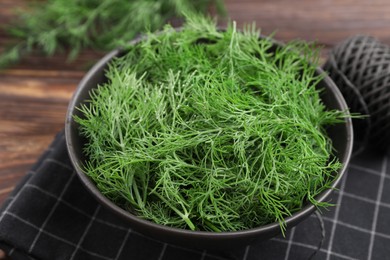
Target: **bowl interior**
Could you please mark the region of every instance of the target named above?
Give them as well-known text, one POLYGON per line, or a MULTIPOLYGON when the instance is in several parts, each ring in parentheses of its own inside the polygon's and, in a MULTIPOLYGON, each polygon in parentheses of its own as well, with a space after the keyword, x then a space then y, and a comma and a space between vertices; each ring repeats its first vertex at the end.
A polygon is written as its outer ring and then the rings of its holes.
MULTIPOLYGON (((95 65, 86 75, 82 80, 74 94, 69 106, 66 121, 65 132, 68 151, 73 165, 78 175, 82 182, 98 201, 109 209, 115 214, 123 218, 128 221, 130 227, 141 233, 162 241, 184 246, 206 249, 222 249, 250 244, 253 240, 257 239, 266 240, 280 233, 280 228, 278 223, 273 223, 265 226, 243 231, 214 233, 210 232, 184 230, 155 224, 149 221, 143 220, 122 209, 114 204, 101 194, 95 185, 83 171, 83 165, 86 159, 82 150, 86 141, 78 132, 78 124, 73 120, 74 115, 82 116, 76 108, 88 100, 90 90, 97 87, 98 84, 103 83, 106 79, 104 75, 107 68, 107 64, 113 57, 121 55, 120 51, 116 50, 108 54, 95 65)), ((333 184, 333 188, 338 184, 345 170, 350 158, 352 149, 352 124, 350 118, 345 118, 343 123, 332 126, 327 129, 328 134, 333 141, 333 145, 335 149, 335 155, 344 166, 336 174, 338 175, 333 184)), ((330 109, 347 110, 347 106, 340 92, 331 79, 327 76, 322 80, 317 87, 325 89, 322 93, 321 97, 326 107, 330 109)), ((290 228, 303 220, 311 214, 315 209, 314 205, 308 204, 300 211, 287 218, 286 219, 287 228, 290 228)), ((321 194, 317 199, 325 202, 332 190, 328 189, 321 194)), ((319 67, 317 71, 319 74, 324 73, 319 67)), ((133 40, 134 44, 142 39, 133 40)))

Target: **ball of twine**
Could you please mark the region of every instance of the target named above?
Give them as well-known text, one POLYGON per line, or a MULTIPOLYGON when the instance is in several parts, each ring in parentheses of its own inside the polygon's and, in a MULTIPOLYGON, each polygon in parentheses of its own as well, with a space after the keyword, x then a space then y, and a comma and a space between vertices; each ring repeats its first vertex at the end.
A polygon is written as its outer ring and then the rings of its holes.
POLYGON ((356 149, 361 151, 370 144, 381 150, 386 150, 390 142, 390 46, 380 43, 377 39, 367 36, 354 36, 341 43, 331 50, 329 58, 324 67, 341 91, 350 109, 350 113, 357 113, 367 117, 353 119, 356 149))

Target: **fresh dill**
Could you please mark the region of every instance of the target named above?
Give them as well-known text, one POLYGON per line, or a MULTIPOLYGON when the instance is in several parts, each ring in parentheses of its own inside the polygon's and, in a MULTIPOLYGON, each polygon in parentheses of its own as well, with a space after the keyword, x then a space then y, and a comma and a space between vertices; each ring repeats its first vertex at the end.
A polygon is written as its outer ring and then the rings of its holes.
POLYGON ((74 59, 80 51, 87 48, 105 51, 113 49, 123 45, 140 33, 148 29, 153 30, 159 29, 170 19, 182 17, 184 13, 204 13, 213 2, 221 12, 225 12, 222 0, 111 0, 48 0, 34 2, 19 12, 19 16, 13 24, 6 27, 11 35, 18 39, 15 44, 4 51, 0 56, 0 68, 16 62, 22 57, 30 53, 34 50, 38 50, 45 54, 50 56, 59 51, 69 51, 69 59, 74 59))
POLYGON ((270 39, 259 37, 259 31, 253 26, 246 26, 242 32, 237 30, 234 22, 224 31, 218 30, 214 21, 198 16, 189 16, 182 30, 177 31, 168 24, 160 34, 150 33, 139 43, 128 47, 126 54, 112 61, 106 73, 107 82, 99 86, 90 93, 90 101, 79 107, 83 117, 76 117, 80 132, 88 141, 84 149, 88 159, 85 165, 85 171, 92 179, 103 194, 119 206, 143 218, 159 224, 187 229, 219 232, 244 230, 279 221, 281 229, 285 230, 285 218, 300 210, 308 202, 320 208, 329 204, 315 200, 316 195, 331 187, 335 172, 342 166, 332 155, 332 144, 324 128, 329 125, 341 122, 344 115, 342 111, 327 111, 321 100, 316 85, 322 78, 315 69, 318 53, 307 44, 295 42, 276 48, 270 39))

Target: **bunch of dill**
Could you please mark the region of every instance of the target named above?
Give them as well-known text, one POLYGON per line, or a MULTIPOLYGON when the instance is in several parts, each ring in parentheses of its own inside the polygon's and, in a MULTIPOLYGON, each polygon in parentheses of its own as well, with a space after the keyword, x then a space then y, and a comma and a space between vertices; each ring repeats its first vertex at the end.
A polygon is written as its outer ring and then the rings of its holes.
POLYGON ((0 56, 0 68, 8 65, 17 61, 23 56, 35 50, 41 50, 46 56, 62 50, 70 50, 69 58, 74 59, 80 51, 86 48, 91 48, 104 51, 116 48, 133 39, 135 35, 145 31, 146 29, 153 30, 160 28, 171 18, 180 17, 185 13, 205 12, 211 3, 215 2, 218 9, 223 13, 223 0, 199 0, 195 1, 187 0, 48 0, 34 2, 27 8, 20 11, 17 21, 8 28, 9 33, 18 39, 15 45, 7 49, 0 56))
POLYGON ((302 43, 291 43, 275 49, 270 39, 259 39, 259 32, 253 27, 247 27, 241 32, 237 31, 234 23, 230 24, 226 31, 219 31, 213 21, 200 17, 188 17, 183 29, 178 31, 167 25, 161 34, 149 33, 146 39, 128 49, 126 54, 112 62, 106 74, 108 81, 92 91, 88 103, 81 106, 83 117, 76 117, 81 133, 88 141, 84 149, 88 159, 85 165, 85 171, 93 180, 101 192, 116 204, 145 219, 161 224, 175 227, 219 232, 248 229, 278 221, 283 231, 286 217, 298 211, 308 202, 320 207, 328 204, 316 201, 315 196, 329 188, 340 163, 333 158, 331 140, 327 137, 324 127, 341 121, 344 112, 326 110, 319 96, 320 91, 315 86, 322 78, 315 73, 315 66, 307 61, 317 60, 317 52, 302 43))

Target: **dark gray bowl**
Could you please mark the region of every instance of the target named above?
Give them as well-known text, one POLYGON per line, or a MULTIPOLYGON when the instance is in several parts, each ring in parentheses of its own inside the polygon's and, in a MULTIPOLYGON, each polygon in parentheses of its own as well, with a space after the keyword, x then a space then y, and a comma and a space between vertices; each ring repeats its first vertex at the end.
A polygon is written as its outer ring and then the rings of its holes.
MULTIPOLYGON (((85 186, 102 205, 111 210, 113 214, 120 216, 128 222, 129 227, 140 233, 158 240, 187 247, 215 250, 229 249, 229 248, 251 244, 255 240, 265 240, 273 237, 281 233, 279 223, 274 223, 247 230, 232 232, 223 232, 219 233, 202 231, 193 231, 169 227, 156 224, 138 217, 124 210, 113 203, 101 194, 93 182, 83 171, 82 165, 86 159, 82 151, 85 141, 79 134, 77 124, 73 119, 74 115, 81 116, 77 108, 89 98, 89 91, 106 80, 105 75, 107 64, 114 57, 122 55, 120 50, 116 50, 109 53, 96 64, 85 76, 80 83, 71 100, 66 118, 66 124, 65 129, 67 149, 74 167, 78 175, 85 186)), ((336 187, 345 171, 351 155, 353 141, 352 126, 350 118, 345 118, 343 123, 333 126, 328 129, 328 133, 333 141, 334 148, 337 150, 336 155, 344 166, 334 175, 338 175, 331 188, 336 187)), ((327 76, 320 82, 319 87, 326 89, 323 93, 322 99, 327 108, 332 109, 347 110, 347 106, 340 92, 331 79, 327 76)), ((307 204, 303 209, 295 213, 290 217, 286 218, 287 229, 291 228, 312 214, 316 208, 311 204, 307 204)), ((327 201, 332 189, 325 191, 317 197, 317 201, 327 201)), ((143 39, 142 38, 138 38, 131 43, 135 44, 143 39)), ((318 68, 317 73, 322 74, 322 70, 318 68)), ((275 46, 280 45, 275 42, 275 46)))

